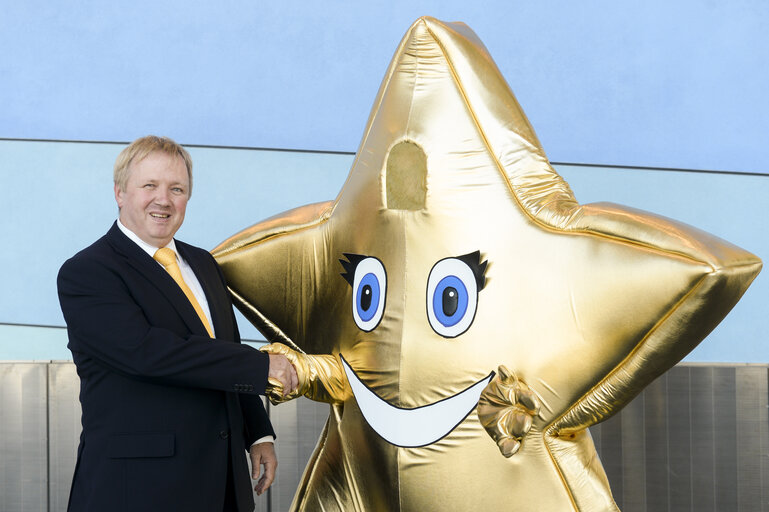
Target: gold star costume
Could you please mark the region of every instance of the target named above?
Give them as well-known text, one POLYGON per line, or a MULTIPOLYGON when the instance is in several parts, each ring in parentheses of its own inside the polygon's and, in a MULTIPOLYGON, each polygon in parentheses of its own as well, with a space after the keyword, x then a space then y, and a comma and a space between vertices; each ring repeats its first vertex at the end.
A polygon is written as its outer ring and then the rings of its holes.
POLYGON ((483 44, 466 25, 421 18, 412 25, 400 44, 384 78, 348 178, 336 200, 297 208, 244 230, 214 249, 238 306, 272 343, 270 351, 287 353, 298 368, 301 395, 330 403, 330 416, 294 499, 292 510, 389 511, 441 510, 592 511, 617 510, 587 428, 617 412, 648 384, 692 350, 728 313, 761 269, 758 257, 691 226, 611 203, 579 205, 565 181, 552 169, 534 131, 483 44))

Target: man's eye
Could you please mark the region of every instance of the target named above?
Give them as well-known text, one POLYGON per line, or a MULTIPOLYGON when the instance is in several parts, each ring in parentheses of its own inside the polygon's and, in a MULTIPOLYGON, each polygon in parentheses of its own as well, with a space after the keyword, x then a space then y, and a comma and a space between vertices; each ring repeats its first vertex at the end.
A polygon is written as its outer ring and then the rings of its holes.
POLYGON ((183 189, 182 189, 178 187, 174 187, 176 188, 172 188, 172 191, 176 193, 183 193, 183 189))
POLYGON ((151 183, 148 183, 144 185, 144 188, 154 188, 155 186, 155 185, 151 183))

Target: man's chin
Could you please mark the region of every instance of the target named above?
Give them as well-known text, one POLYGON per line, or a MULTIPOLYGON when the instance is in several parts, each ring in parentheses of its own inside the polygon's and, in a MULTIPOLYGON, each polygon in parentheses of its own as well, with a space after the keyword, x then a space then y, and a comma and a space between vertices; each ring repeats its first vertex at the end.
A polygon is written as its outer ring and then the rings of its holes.
POLYGON ((159 247, 163 247, 167 245, 173 237, 176 230, 165 229, 163 230, 153 230, 148 232, 148 235, 151 241, 147 241, 153 245, 159 247))

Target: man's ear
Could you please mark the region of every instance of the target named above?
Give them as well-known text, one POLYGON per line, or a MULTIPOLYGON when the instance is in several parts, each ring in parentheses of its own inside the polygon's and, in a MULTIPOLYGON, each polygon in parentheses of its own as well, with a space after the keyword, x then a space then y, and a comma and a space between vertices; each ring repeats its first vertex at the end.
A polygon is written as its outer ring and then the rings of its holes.
POLYGON ((115 198, 118 205, 119 209, 122 208, 123 200, 123 196, 124 192, 120 189, 118 183, 114 184, 114 188, 115 198))

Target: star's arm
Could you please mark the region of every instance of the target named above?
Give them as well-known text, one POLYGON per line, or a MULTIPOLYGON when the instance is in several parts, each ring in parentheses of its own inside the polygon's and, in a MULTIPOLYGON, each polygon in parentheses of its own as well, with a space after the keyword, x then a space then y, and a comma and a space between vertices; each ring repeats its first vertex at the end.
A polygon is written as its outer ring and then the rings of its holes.
POLYGON ((235 307, 271 342, 280 342, 295 350, 312 353, 330 353, 334 351, 317 332, 307 332, 307 325, 315 325, 309 317, 315 309, 308 305, 327 299, 321 297, 329 287, 328 280, 341 281, 336 274, 327 275, 314 261, 327 236, 325 232, 326 221, 333 207, 332 201, 299 207, 256 224, 229 238, 212 251, 225 276, 235 307))
MULTIPOLYGON (((677 363, 711 332, 736 304, 761 269, 761 260, 752 254, 721 239, 688 225, 638 210, 609 203, 583 205, 567 227, 567 231, 580 232, 611 238, 621 243, 635 246, 642 250, 667 256, 671 262, 685 263, 693 277, 690 287, 680 290, 679 297, 635 345, 618 347, 618 352, 623 357, 608 373, 556 420, 551 423, 548 433, 552 435, 573 433, 602 421, 620 410, 652 381, 677 363)), ((648 279, 653 283, 656 277, 649 272, 648 279)))
POLYGON ((333 355, 310 355, 296 351, 281 343, 272 343, 261 348, 262 352, 285 355, 294 366, 297 372, 299 384, 295 391, 284 396, 282 387, 270 382, 267 388, 267 395, 273 404, 281 403, 302 396, 318 401, 330 403, 341 403, 348 397, 351 391, 348 385, 339 359, 333 355))

